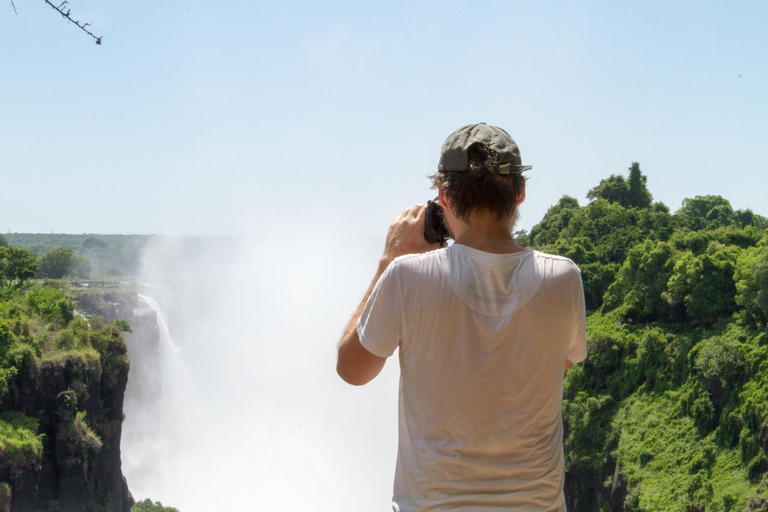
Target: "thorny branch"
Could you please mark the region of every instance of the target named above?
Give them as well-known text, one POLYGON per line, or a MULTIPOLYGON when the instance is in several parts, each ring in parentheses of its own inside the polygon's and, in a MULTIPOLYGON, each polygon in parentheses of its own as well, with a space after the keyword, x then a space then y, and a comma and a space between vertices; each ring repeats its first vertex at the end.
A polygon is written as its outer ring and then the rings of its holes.
POLYGON ((51 6, 54 10, 58 12, 65 18, 69 21, 73 23, 93 38, 94 38, 97 45, 101 45, 102 37, 97 37, 90 31, 86 28, 92 24, 88 23, 81 24, 78 20, 74 20, 70 15, 71 11, 68 7, 65 13, 63 9, 64 9, 68 3, 68 1, 64 0, 61 4, 57 6, 49 0, 44 0, 47 4, 51 6))

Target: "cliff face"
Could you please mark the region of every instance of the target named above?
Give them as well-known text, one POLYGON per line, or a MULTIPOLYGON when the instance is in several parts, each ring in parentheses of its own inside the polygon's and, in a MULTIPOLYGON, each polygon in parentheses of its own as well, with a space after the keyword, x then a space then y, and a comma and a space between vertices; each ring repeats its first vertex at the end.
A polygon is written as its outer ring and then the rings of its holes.
MULTIPOLYGON (((37 423, 37 441, 43 449, 24 452, 0 449, 0 484, 0 511, 25 512, 56 510, 71 512, 130 512, 134 502, 122 473, 120 448, 123 418, 123 405, 130 366, 125 342, 121 333, 124 326, 119 323, 105 323, 118 319, 134 322, 133 309, 140 304, 135 293, 122 292, 116 295, 109 292, 89 290, 87 294, 73 293, 78 312, 89 318, 90 326, 71 327, 52 334, 58 347, 56 351, 31 356, 16 364, 18 371, 9 390, 0 403, 0 415, 37 423)), ((153 318, 142 318, 137 323, 151 330, 153 318)), ((29 431, 34 435, 34 426, 29 431)))
MULTIPOLYGON (((39 461, 26 467, 7 467, 0 479, 9 482, 12 492, 12 511, 21 512, 55 509, 57 505, 63 511, 92 511, 96 510, 129 512, 133 502, 121 470, 120 443, 122 420, 122 407, 129 366, 127 360, 119 357, 102 365, 101 361, 73 355, 50 361, 43 361, 37 369, 29 368, 19 375, 19 391, 10 407, 38 420, 38 432, 44 434, 42 455, 39 461)), ((113 349, 117 355, 124 350, 123 342, 116 342, 113 349)))

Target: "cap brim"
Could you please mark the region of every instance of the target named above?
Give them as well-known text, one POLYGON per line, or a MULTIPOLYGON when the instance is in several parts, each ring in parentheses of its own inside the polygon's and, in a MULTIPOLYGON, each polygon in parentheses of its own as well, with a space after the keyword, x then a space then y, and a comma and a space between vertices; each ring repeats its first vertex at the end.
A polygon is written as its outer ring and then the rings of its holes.
POLYGON ((526 171, 531 169, 533 166, 529 166, 517 165, 513 166, 509 164, 499 165, 499 174, 502 175, 521 174, 526 171))
MULTIPOLYGON (((527 166, 521 165, 514 166, 514 168, 508 164, 506 165, 501 165, 499 174, 504 175, 516 174, 520 174, 524 172, 532 169, 532 166, 528 165, 527 166)), ((438 169, 438 172, 448 173, 449 172, 456 172, 458 173, 469 172, 469 169, 455 170, 438 169)))

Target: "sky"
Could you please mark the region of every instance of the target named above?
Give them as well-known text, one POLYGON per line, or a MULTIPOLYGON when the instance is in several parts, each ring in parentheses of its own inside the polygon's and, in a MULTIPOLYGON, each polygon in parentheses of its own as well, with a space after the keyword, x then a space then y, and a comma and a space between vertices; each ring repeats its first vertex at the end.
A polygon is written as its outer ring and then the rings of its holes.
POLYGON ((0 232, 163 234, 186 235, 296 233, 335 226, 353 236, 383 237, 389 222, 408 206, 434 197, 427 175, 435 171, 443 139, 462 125, 484 121, 507 129, 519 144, 524 164, 533 165, 517 228, 530 229, 562 195, 572 195, 585 205, 587 191, 612 174, 625 174, 632 161, 639 161, 654 198, 677 210, 686 196, 721 194, 736 208, 767 215, 768 89, 768 2, 449 1, 325 2, 196 1, 132 2, 71 0, 67 7, 104 41, 101 47, 40 0, 13 0, 0 1, 0 37, 3 75, 0 91, 0 232))
POLYGON ((529 229, 566 193, 586 205, 586 192, 612 174, 627 174, 631 162, 639 161, 654 198, 677 210, 685 198, 714 193, 766 217, 768 130, 768 2, 461 1, 314 2, 69 0, 72 15, 104 39, 100 46, 40 0, 12 0, 0 0, 0 232, 201 235, 248 235, 239 250, 213 241, 214 255, 194 251, 179 240, 156 239, 143 263, 158 263, 145 281, 171 290, 166 304, 170 327, 199 394, 204 421, 192 422, 193 448, 177 460, 151 459, 162 469, 186 468, 164 481, 145 482, 133 462, 142 452, 123 449, 125 474, 136 498, 150 497, 189 512, 212 509, 208 501, 232 500, 232 510, 252 504, 251 475, 275 511, 290 498, 324 497, 322 510, 384 510, 390 493, 396 450, 397 365, 389 362, 382 375, 362 390, 343 384, 334 372, 336 340, 373 274, 388 224, 406 207, 435 197, 427 176, 435 171, 444 138, 463 125, 484 121, 507 129, 519 144, 524 164, 532 166, 517 228, 529 229), (253 433, 254 442, 239 443, 242 432, 253 433), (289 478, 298 466, 300 486, 289 478))

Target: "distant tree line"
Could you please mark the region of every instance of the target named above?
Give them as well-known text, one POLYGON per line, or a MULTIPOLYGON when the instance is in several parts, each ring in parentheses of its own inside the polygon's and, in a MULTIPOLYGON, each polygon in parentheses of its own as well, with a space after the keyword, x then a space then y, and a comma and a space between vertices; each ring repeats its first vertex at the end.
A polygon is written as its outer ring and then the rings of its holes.
POLYGON ((60 279, 66 277, 73 277, 87 279, 92 269, 91 261, 86 257, 75 254, 71 249, 62 247, 53 248, 39 258, 29 250, 9 245, 6 239, 0 235, 0 287, 6 289, 20 289, 28 279, 37 277, 41 278, 60 279))
POLYGON ((90 272, 98 274, 135 275, 139 272, 142 251, 146 243, 151 237, 147 235, 108 235, 86 234, 81 235, 67 234, 34 234, 14 233, 7 235, 7 242, 15 246, 29 250, 38 256, 42 256, 53 249, 59 247, 63 247, 71 249, 75 255, 84 256, 90 260, 92 267, 90 272))

